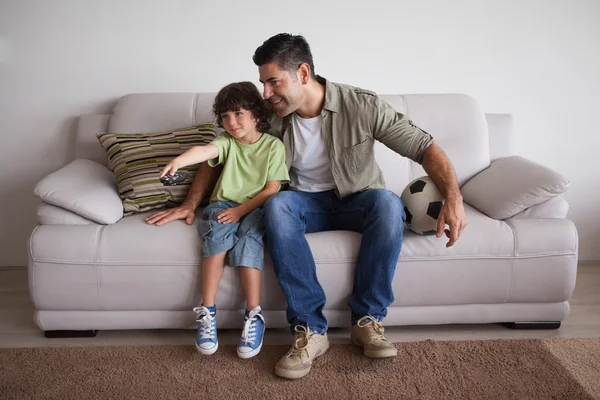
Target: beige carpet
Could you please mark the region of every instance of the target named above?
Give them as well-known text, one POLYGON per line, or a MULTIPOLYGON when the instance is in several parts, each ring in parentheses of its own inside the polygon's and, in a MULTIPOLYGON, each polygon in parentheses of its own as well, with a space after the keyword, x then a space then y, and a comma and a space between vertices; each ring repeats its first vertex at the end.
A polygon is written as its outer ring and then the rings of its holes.
POLYGON ((333 345, 327 353, 317 360, 310 374, 301 380, 289 381, 278 378, 271 372, 278 359, 288 348, 281 346, 265 346, 260 355, 250 360, 238 360, 233 346, 224 346, 213 356, 203 357, 191 346, 102 347, 68 348, 0 349, 0 399, 11 399, 206 399, 392 399, 414 398, 431 399, 600 399, 600 339, 576 340, 523 340, 446 342, 428 341, 396 344, 400 354, 396 359, 374 360, 363 357, 359 349, 349 345, 333 345))

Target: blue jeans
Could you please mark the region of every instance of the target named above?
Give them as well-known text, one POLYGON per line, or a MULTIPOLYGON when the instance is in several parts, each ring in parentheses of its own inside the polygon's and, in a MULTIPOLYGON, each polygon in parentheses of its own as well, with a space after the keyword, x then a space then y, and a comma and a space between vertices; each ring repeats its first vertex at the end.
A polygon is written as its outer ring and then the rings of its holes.
POLYGON ((199 221, 198 226, 199 232, 203 239, 202 254, 204 258, 228 251, 228 265, 232 267, 243 266, 264 270, 264 245, 263 241, 264 233, 263 214, 262 209, 258 208, 241 218, 238 223, 223 224, 218 222, 217 216, 221 211, 238 206, 240 204, 230 201, 220 201, 209 204, 203 211, 202 217, 199 221))
POLYGON ((310 330, 321 334, 327 331, 328 326, 323 311, 326 301, 326 296, 317 278, 315 262, 304 234, 308 233, 333 230, 348 230, 363 234, 355 270, 353 289, 348 303, 351 310, 351 321, 354 325, 362 316, 369 315, 381 322, 387 314, 387 307, 395 300, 391 285, 402 244, 404 221, 406 217, 401 199, 393 192, 382 189, 369 189, 340 200, 333 191, 314 193, 291 191, 283 191, 271 197, 263 207, 267 247, 270 252, 278 281, 287 299, 287 317, 292 329, 297 325, 309 326, 310 330))

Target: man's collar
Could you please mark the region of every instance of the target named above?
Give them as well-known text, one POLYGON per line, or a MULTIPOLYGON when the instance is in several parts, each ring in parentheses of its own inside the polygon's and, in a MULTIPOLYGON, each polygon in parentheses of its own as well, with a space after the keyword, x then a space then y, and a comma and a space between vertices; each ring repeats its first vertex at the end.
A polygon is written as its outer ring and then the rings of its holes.
POLYGON ((325 99, 324 103, 323 108, 329 111, 338 113, 339 109, 339 93, 337 89, 333 83, 327 80, 323 77, 317 74, 316 78, 317 82, 325 85, 325 99))

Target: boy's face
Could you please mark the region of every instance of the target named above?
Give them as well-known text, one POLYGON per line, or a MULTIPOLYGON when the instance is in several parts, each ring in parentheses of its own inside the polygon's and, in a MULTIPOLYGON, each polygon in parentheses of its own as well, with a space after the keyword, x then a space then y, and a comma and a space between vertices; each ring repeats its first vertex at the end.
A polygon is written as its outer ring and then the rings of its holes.
POLYGON ((242 108, 236 111, 228 111, 221 114, 222 124, 223 128, 232 136, 238 140, 243 141, 246 139, 253 139, 256 133, 256 120, 251 111, 242 108))
POLYGON ((282 117, 290 114, 299 109, 303 101, 303 97, 302 84, 298 76, 292 75, 287 71, 279 68, 276 64, 265 64, 259 67, 259 72, 260 80, 264 87, 263 92, 263 97, 270 101, 277 115, 282 117))

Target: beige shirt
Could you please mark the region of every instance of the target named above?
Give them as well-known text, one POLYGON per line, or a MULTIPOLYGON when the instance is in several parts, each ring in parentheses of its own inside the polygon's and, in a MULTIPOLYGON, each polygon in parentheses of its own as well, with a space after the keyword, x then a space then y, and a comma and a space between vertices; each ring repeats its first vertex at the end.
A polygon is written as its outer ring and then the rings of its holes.
MULTIPOLYGON (((317 76, 317 81, 326 85, 325 100, 321 115, 323 119, 322 126, 322 134, 326 147, 332 174, 337 188, 336 193, 341 198, 371 188, 385 188, 384 178, 374 156, 374 141, 378 140, 399 154, 421 164, 425 150, 433 143, 433 138, 429 134, 417 127, 406 117, 380 98, 373 92, 355 87, 334 83, 317 76)), ((290 169, 294 154, 292 114, 282 118, 275 115, 271 122, 271 134, 281 139, 285 147, 287 168, 290 169)))

